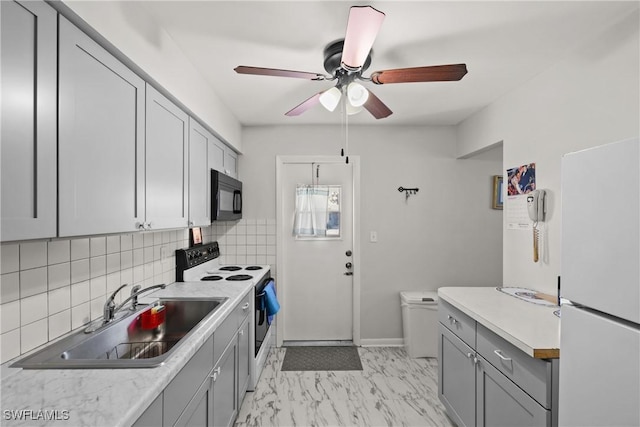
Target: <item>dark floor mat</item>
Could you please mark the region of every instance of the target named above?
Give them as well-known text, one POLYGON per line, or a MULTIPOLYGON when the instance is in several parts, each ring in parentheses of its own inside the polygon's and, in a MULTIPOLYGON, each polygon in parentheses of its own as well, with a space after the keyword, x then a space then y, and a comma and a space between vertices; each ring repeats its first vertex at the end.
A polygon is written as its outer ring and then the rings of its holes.
POLYGON ((339 371, 362 370, 362 366, 357 347, 351 346, 335 346, 325 347, 305 346, 295 347, 287 347, 281 370, 284 371, 339 371))

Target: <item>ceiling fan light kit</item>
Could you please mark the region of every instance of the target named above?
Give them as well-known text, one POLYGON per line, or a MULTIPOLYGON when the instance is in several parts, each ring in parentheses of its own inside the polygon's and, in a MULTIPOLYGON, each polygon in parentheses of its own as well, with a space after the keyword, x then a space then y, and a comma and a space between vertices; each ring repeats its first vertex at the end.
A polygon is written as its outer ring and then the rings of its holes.
POLYGON ((458 81, 467 74, 466 64, 439 65, 375 71, 368 78, 361 74, 368 69, 371 62, 373 44, 385 18, 384 13, 370 6, 351 6, 349 14, 345 38, 331 43, 324 49, 324 67, 328 75, 316 73, 249 66, 239 66, 234 69, 240 74, 262 75, 305 79, 316 81, 337 81, 334 87, 316 94, 307 99, 286 113, 287 116, 298 116, 319 103, 330 112, 334 111, 341 99, 343 92, 348 101, 344 109, 347 115, 358 113, 363 107, 376 119, 386 118, 393 113, 380 99, 356 80, 373 83, 377 85, 396 83, 450 81, 458 81))
POLYGON ((350 104, 355 107, 360 107, 364 105, 368 98, 369 93, 367 89, 359 83, 355 82, 351 82, 347 87, 347 96, 350 104))
POLYGON ((320 95, 319 101, 328 111, 333 112, 337 106, 341 98, 341 90, 337 87, 333 87, 328 90, 324 92, 320 95))

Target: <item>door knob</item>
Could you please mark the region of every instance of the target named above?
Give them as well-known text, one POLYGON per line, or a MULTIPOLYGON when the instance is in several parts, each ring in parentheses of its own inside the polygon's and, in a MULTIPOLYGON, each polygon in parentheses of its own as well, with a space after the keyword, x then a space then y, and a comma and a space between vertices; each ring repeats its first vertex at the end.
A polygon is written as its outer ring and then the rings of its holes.
POLYGON ((353 272, 345 272, 344 275, 348 276, 352 276, 353 274, 353 272))
POLYGON ((350 256, 352 255, 352 251, 351 250, 347 250, 345 254, 347 255, 345 256, 350 256))
POLYGON ((351 262, 347 262, 345 265, 345 266, 347 269, 351 269, 352 268, 352 264, 351 262))

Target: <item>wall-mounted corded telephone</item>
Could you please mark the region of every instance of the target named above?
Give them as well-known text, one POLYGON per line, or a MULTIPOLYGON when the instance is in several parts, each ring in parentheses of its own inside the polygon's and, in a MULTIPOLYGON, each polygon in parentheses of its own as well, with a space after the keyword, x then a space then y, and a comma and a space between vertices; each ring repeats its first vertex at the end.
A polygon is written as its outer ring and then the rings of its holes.
POLYGON ((535 223, 542 221, 544 221, 546 207, 545 204, 545 190, 535 190, 527 195, 527 206, 530 219, 535 223))
POLYGON ((527 194, 527 205, 529 217, 533 222, 533 261, 538 263, 539 257, 539 235, 538 222, 541 222, 545 220, 545 213, 546 209, 545 202, 545 196, 546 194, 544 190, 535 190, 527 194))

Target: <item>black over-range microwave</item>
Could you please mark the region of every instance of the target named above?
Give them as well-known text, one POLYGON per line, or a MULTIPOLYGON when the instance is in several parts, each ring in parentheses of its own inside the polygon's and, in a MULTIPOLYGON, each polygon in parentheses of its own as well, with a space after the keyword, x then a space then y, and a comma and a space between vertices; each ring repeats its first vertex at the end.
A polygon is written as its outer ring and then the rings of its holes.
POLYGON ((242 218, 242 182, 235 179, 222 173, 212 169, 211 172, 211 220, 237 220, 242 218))

